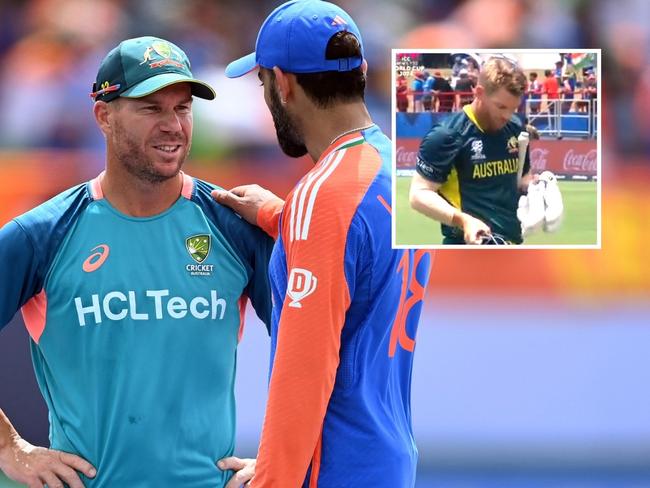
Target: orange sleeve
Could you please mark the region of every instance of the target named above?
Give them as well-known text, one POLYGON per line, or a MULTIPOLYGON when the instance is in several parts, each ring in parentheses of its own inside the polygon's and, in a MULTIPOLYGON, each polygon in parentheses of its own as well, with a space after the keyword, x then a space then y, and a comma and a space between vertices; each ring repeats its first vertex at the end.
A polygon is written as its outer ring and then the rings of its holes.
POLYGON ((251 488, 301 487, 308 469, 312 467, 312 481, 318 478, 322 429, 338 366, 341 334, 351 299, 344 267, 346 243, 351 223, 358 206, 382 164, 376 152, 365 145, 350 148, 336 152, 329 164, 336 165, 329 175, 325 170, 321 175, 298 186, 286 206, 282 226, 282 233, 287 259, 288 285, 279 323, 276 350, 270 382, 269 395, 254 479, 251 488))
POLYGON ((266 201, 258 211, 257 218, 257 225, 265 232, 275 240, 277 240, 279 229, 279 221, 284 204, 283 200, 279 198, 266 201))

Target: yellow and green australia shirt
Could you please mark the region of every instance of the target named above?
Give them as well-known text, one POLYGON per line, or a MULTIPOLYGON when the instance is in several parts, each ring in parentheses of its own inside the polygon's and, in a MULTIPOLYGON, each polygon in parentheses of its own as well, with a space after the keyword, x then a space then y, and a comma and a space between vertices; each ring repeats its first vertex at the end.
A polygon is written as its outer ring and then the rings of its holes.
MULTIPOLYGON (((450 115, 441 123, 433 127, 421 143, 416 166, 416 170, 422 177, 442 185, 439 192, 451 205, 485 222, 495 234, 502 236, 506 240, 519 245, 522 241, 521 226, 516 214, 520 194, 518 188, 517 179, 519 146, 518 137, 523 128, 520 120, 516 115, 499 131, 492 133, 484 132, 477 123, 470 105, 466 105, 462 111, 450 115)), ((464 244, 463 233, 459 228, 443 225, 444 244, 464 244)), ((528 173, 530 168, 529 154, 527 150, 523 170, 524 175, 528 173)))

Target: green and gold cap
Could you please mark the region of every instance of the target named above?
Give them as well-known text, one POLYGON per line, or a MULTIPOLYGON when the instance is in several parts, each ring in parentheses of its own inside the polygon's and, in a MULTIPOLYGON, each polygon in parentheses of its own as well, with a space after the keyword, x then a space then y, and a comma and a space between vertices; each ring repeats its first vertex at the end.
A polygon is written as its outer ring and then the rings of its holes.
POLYGON ((193 95, 204 99, 211 100, 215 98, 216 93, 208 84, 193 77, 190 62, 186 55, 179 47, 168 41, 154 37, 147 36, 125 40, 110 51, 101 64, 90 96, 96 101, 109 102, 119 97, 140 98, 173 84, 184 82, 190 83, 193 95))

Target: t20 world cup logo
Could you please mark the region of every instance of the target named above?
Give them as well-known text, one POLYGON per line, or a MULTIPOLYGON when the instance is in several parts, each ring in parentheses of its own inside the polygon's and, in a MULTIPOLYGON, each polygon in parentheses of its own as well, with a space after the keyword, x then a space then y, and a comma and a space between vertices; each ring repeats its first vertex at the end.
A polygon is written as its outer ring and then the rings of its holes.
POLYGON ((287 294, 292 300, 288 307, 302 308, 300 301, 310 295, 315 291, 317 284, 317 279, 310 270, 299 268, 293 268, 290 273, 288 283, 287 294))

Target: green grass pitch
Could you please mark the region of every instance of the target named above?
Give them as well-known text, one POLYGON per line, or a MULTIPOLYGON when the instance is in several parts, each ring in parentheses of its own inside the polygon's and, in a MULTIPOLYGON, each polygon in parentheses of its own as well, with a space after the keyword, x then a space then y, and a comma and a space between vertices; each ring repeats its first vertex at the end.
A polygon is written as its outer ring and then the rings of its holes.
MULTIPOLYGON (((565 210, 562 225, 558 231, 554 233, 539 232, 525 239, 524 245, 597 245, 597 183, 593 181, 559 181, 560 189, 562 193, 565 210)), ((440 224, 411 209, 408 202, 408 193, 411 177, 399 176, 396 183, 396 245, 440 245, 442 241, 440 224)))

